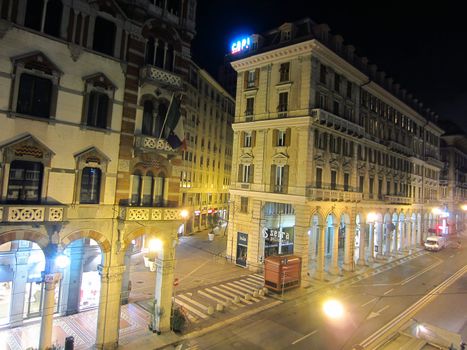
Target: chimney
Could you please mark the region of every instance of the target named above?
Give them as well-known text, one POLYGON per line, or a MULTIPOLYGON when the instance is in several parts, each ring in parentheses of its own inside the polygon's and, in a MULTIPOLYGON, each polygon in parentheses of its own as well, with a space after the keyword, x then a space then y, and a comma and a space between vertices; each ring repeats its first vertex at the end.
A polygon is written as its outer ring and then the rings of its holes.
POLYGON ((334 48, 337 53, 341 54, 342 52, 342 45, 344 40, 342 36, 340 35, 334 35, 332 39, 334 48))
POLYGON ((384 71, 380 71, 379 73, 378 71, 378 77, 379 83, 382 85, 380 86, 384 86, 385 82, 385 78, 386 74, 384 71))
POLYGON ((371 75, 372 79, 375 79, 376 78, 377 66, 378 65, 372 64, 368 66, 370 74, 370 77, 371 75))
POLYGON ((393 85, 394 93, 397 95, 399 95, 400 91, 400 84, 396 83, 393 85))
POLYGON ((406 98, 407 90, 406 89, 402 89, 400 90, 402 98, 405 99, 406 98))
POLYGON ((393 80, 394 82, 393 78, 389 77, 387 78, 386 79, 386 85, 389 91, 392 91, 393 87, 393 80))
POLYGON ((330 29, 330 28, 327 24, 323 23, 322 24, 318 24, 313 27, 313 29, 318 39, 324 43, 327 43, 328 41, 328 36, 330 29))

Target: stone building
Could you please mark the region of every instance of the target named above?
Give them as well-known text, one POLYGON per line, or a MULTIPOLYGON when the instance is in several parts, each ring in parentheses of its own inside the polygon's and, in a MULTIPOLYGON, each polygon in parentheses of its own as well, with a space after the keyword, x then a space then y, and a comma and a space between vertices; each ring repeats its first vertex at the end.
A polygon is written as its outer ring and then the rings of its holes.
POLYGON ((231 171, 231 162, 233 135, 232 126, 235 103, 234 99, 204 70, 192 63, 185 96, 187 115, 185 124, 186 138, 186 149, 183 154, 184 169, 181 173, 182 204, 190 212, 186 224, 186 233, 211 228, 226 221, 228 213, 228 195, 231 171))
POLYGON ((232 65, 238 74, 233 148, 230 220, 227 253, 238 264, 256 270, 262 269, 264 259, 269 255, 292 253, 302 257, 302 279, 355 270, 355 263, 366 265, 373 261, 408 253, 423 241, 435 221, 432 209, 439 205, 439 177, 442 166, 440 155, 440 140, 443 130, 436 125, 436 116, 364 57, 358 57, 353 46, 344 44, 342 36, 331 34, 328 26, 305 19, 286 24, 265 33, 252 35, 233 44, 232 65))
MULTIPOLYGON (((156 261, 157 285, 155 293, 157 311, 171 308, 174 258, 178 227, 183 224, 180 187, 180 173, 184 168, 180 148, 173 149, 167 141, 170 130, 164 123, 168 110, 184 92, 191 65, 190 46, 195 33, 196 0, 137 1, 123 0, 0 0, 0 199, 0 270, 2 303, 0 321, 3 326, 20 326, 26 318, 41 316, 40 348, 50 347, 53 313, 72 314, 90 307, 98 307, 96 348, 114 348, 118 344, 120 305, 128 296, 129 260, 135 246, 144 247, 150 237, 158 237, 163 245, 156 261), (70 258, 71 264, 65 268, 57 262, 63 253, 70 258)), ((170 312, 158 312, 155 330, 168 331, 170 312)), ((181 115, 185 120, 188 108, 182 98, 181 115)))

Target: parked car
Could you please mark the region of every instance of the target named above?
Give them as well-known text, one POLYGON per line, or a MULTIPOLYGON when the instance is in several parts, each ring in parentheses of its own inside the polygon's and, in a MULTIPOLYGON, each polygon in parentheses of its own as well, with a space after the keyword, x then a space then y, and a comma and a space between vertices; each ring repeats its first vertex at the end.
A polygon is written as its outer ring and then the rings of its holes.
POLYGON ((427 237, 425 242, 424 245, 426 250, 434 251, 438 251, 444 248, 445 248, 446 244, 447 243, 446 238, 439 236, 430 236, 428 237, 427 237))

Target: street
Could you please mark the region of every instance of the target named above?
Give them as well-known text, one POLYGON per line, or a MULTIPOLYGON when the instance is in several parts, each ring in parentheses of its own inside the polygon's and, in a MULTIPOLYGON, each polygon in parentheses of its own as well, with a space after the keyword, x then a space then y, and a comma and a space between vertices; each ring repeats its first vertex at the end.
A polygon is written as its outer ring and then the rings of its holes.
MULTIPOLYGON (((220 330, 186 342, 184 349, 351 349, 362 342, 402 313, 459 270, 466 265, 466 249, 452 245, 440 252, 427 253, 406 263, 348 286, 323 293, 314 293, 288 302, 244 320, 235 323, 220 330), (344 306, 344 315, 340 318, 333 320, 324 315, 322 311, 322 302, 329 299, 340 300, 344 306)), ((417 320, 431 323, 455 332, 460 332, 465 340, 467 335, 466 317, 467 301, 465 294, 467 290, 467 274, 463 274, 461 278, 440 292, 440 296, 431 299, 428 305, 412 316, 417 320)))

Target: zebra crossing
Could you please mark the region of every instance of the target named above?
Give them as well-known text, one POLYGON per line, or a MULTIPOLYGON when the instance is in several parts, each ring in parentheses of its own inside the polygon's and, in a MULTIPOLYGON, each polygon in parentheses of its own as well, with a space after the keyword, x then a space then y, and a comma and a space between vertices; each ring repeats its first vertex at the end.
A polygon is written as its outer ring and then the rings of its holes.
POLYGON ((258 274, 252 274, 244 277, 226 281, 196 289, 177 293, 174 299, 176 304, 180 307, 190 323, 198 323, 202 321, 209 320, 215 313, 224 312, 240 312, 244 309, 250 307, 267 299, 263 292, 264 280, 262 275, 258 274))

